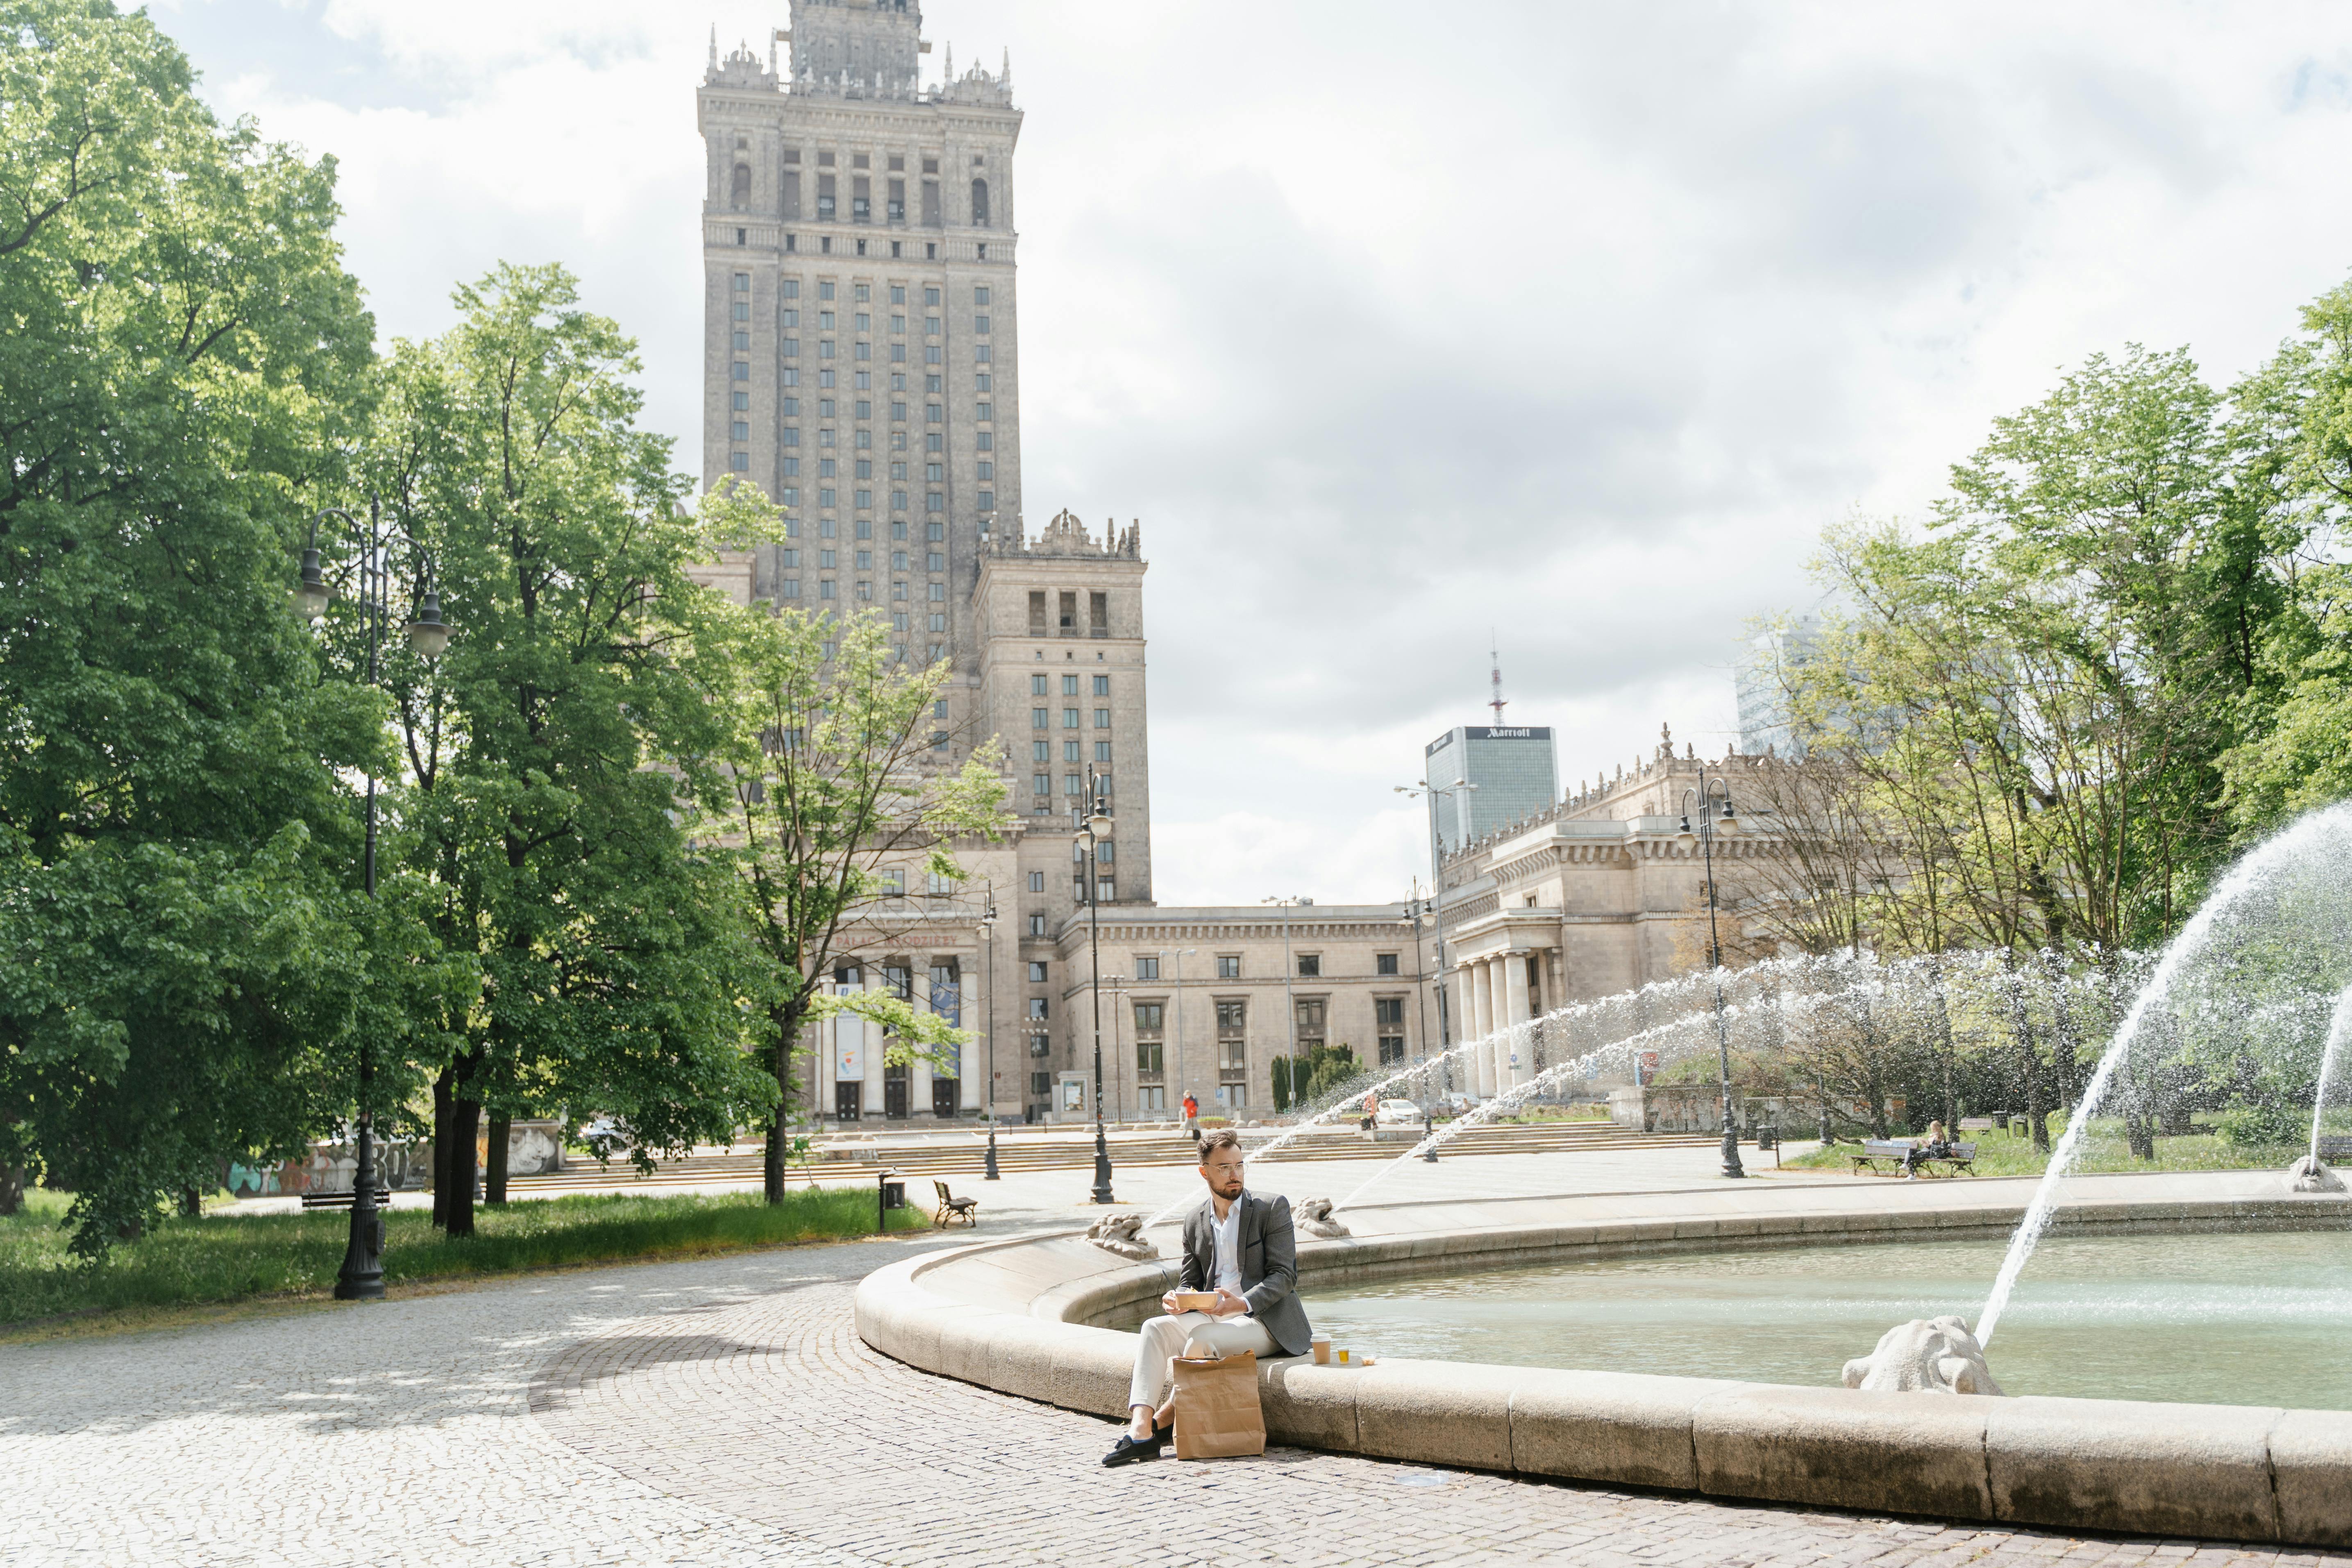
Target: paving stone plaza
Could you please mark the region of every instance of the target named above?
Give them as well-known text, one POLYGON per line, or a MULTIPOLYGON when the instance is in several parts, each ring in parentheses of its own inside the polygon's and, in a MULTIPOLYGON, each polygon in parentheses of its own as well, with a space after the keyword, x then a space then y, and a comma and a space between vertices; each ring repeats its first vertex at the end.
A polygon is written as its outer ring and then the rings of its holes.
MULTIPOLYGON (((0 1563, 19 1564, 528 1564, 1412 1563, 2352 1563, 2352 1556, 2187 1542, 2093 1538, 1635 1493, 1277 1448, 1257 1459, 1101 1469, 1110 1424, 913 1371, 874 1353, 852 1330, 851 1291, 872 1268, 952 1241, 931 1237, 528 1278, 480 1289, 146 1333, 19 1345, 0 1350, 0 1435, 12 1480, 0 1496, 0 1563)), ((1427 1179, 1498 1190, 1686 1188, 1703 1173, 1703 1152, 1657 1149, 1609 1157, 1504 1156, 1432 1168, 1427 1179)), ((986 1237, 1080 1224, 1083 1173, 1055 1171, 989 1187, 986 1237)), ((1328 1191, 1350 1172, 1305 1163, 1252 1179, 1268 1189, 1328 1191)), ((1190 1174, 1173 1170, 1123 1177, 1121 1198, 1152 1202, 1190 1174)))

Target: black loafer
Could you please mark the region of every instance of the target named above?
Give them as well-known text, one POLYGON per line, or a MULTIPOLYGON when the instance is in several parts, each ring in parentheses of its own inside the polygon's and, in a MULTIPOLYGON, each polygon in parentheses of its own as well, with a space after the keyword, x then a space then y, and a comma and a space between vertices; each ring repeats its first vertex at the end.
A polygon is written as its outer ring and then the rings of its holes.
POLYGON ((1138 1441, 1129 1435, 1122 1435, 1111 1451, 1103 1458, 1102 1464, 1108 1468, 1122 1466, 1160 1458, 1166 1437, 1156 1432, 1151 1438, 1138 1441))

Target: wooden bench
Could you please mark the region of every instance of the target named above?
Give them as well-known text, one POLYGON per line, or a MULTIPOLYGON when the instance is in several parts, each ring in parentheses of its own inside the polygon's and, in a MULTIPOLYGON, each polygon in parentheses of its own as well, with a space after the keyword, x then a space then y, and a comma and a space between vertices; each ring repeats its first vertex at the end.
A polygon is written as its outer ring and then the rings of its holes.
POLYGON ((977 1199, 967 1197, 960 1198, 953 1195, 946 1182, 934 1180, 938 1204, 933 1215, 934 1226, 943 1228, 960 1219, 965 1224, 976 1227, 977 1199))
MULTIPOLYGON (((1874 1173, 1895 1173, 1905 1170, 1910 1151, 1919 1142, 1915 1140, 1865 1140, 1861 1152, 1851 1157, 1857 1171, 1867 1170, 1874 1173), (1882 1164, 1891 1168, 1882 1171, 1882 1164)), ((1937 1164, 1972 1174, 1972 1162, 1978 1146, 1973 1142, 1951 1142, 1948 1154, 1923 1161, 1921 1167, 1932 1171, 1937 1164)))
POLYGON ((2317 1154, 2323 1163, 2331 1164, 2352 1161, 2352 1135, 2339 1134, 2320 1134, 2315 1141, 2317 1154))

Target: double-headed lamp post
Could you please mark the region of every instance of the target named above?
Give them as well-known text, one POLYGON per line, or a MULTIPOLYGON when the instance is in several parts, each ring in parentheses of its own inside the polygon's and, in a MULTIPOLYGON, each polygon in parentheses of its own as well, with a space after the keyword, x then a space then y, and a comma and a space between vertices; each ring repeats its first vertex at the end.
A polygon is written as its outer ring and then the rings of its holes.
MULTIPOLYGON (((1451 1046, 1443 922, 1443 847, 1435 818, 1434 801, 1437 797, 1454 799, 1458 814, 1464 803, 1459 797, 1476 791, 1479 786, 1459 777, 1449 786, 1435 786, 1424 779, 1411 786, 1392 786, 1394 791, 1413 799, 1427 798, 1432 800, 1431 841, 1433 858, 1433 889, 1426 905, 1434 931, 1436 947, 1435 955, 1441 1052, 1450 1058, 1451 1046)), ((1451 1060, 1444 1067, 1444 1081, 1451 1088, 1451 1060)))
MULTIPOLYGON (((405 545, 418 583, 415 616, 404 628, 411 651, 430 665, 446 651, 450 633, 443 619, 430 554, 404 530, 385 527, 378 501, 372 497, 365 530, 352 513, 340 508, 322 509, 310 520, 298 584, 289 593, 291 606, 308 621, 320 620, 335 596, 321 570, 318 543, 320 521, 332 516, 363 539, 354 568, 358 605, 366 638, 365 685, 378 685, 380 645, 390 617, 388 553, 394 543, 405 545)), ((373 1053, 364 1037, 360 1043, 355 1120, 356 1154, 349 1239, 333 1293, 338 1300, 376 1300, 383 1298, 372 1130, 373 1053)), ((363 878, 366 897, 376 895, 377 782, 372 774, 366 784, 363 878)))
POLYGON ((1098 910, 1100 889, 1097 857, 1099 842, 1112 828, 1108 805, 1091 763, 1087 773, 1088 812, 1079 822, 1087 845, 1087 903, 1089 914, 1090 994, 1093 1016, 1093 1089, 1096 1131, 1094 1184, 1090 1200, 1098 1205, 1113 1205, 1112 1176, 1103 1115, 1103 1073, 1098 910))
MULTIPOLYGON (((1434 917, 1436 907, 1434 900, 1419 893, 1416 878, 1414 889, 1404 904, 1405 915, 1400 923, 1411 926, 1415 938, 1416 994, 1422 1046, 1421 1059, 1426 1060, 1427 1000, 1426 976, 1423 962, 1422 926, 1423 915, 1434 917)), ((1425 1128, 1433 1128, 1433 1087, 1424 1076, 1423 1103, 1425 1128)), ((1434 1142, 1424 1140, 1429 1142, 1422 1156, 1426 1163, 1437 1163, 1439 1157, 1434 1142)), ((1440 1010, 1443 1018, 1443 995, 1441 991, 1440 1010)))
POLYGON ((996 1138, 996 1077, 993 1068, 993 1004, 996 986, 993 962, 993 928, 998 917, 991 884, 978 927, 984 944, 983 966, 987 984, 987 994, 982 1016, 986 1037, 984 1069, 986 1077, 988 1133, 983 1180, 1000 1180, 996 1138))
POLYGON ((1727 1178, 1739 1179, 1745 1175, 1738 1152, 1728 1059, 1727 1024, 1722 984, 1723 966, 1717 912, 1717 886, 1712 868, 1712 847, 1717 833, 1735 830, 1737 821, 1727 779, 1706 773, 1702 764, 1698 786, 1685 789, 1679 837, 1687 844, 1696 837, 1704 855, 1719 1064, 1722 1124, 1722 1170, 1727 1178), (1692 825, 1692 808, 1696 803, 1699 825, 1695 834, 1692 825))

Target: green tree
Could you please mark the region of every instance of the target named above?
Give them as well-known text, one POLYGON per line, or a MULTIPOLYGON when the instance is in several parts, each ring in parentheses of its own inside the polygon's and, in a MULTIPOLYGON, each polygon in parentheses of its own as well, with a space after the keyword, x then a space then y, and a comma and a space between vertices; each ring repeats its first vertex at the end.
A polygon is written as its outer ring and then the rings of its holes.
MULTIPOLYGON (((733 845, 747 929, 762 960, 757 1055, 776 1086, 767 1127, 764 1169, 767 1201, 782 1202, 793 1069, 808 1026, 846 1012, 884 1026, 893 1065, 974 1037, 884 989, 833 994, 824 984, 835 967, 891 933, 891 914, 914 878, 965 879, 955 852, 995 838, 1007 798, 1002 749, 991 741, 954 765, 933 710, 953 673, 948 661, 911 668, 895 657, 887 621, 877 613, 841 619, 759 605, 734 625, 730 656, 717 668, 730 679, 719 707, 728 720, 720 760, 732 781, 718 826, 733 845)), ((773 527, 756 494, 723 489, 704 500, 709 524, 738 538, 773 527)))
POLYGON ((2275 612, 2245 632, 2248 662, 2273 684, 2251 705, 2243 739, 2225 761, 2227 808, 2241 841, 2260 836, 2301 811, 2352 796, 2352 571, 2310 546, 2341 541, 2347 517, 2352 517, 2352 282, 2314 300, 2302 313, 2302 331, 2238 391, 2249 474, 2269 485, 2294 527, 2276 529, 2265 585, 2279 603, 2275 612))
POLYGON ((380 706, 365 694, 318 682, 310 648, 285 608, 295 521, 361 419, 373 327, 334 241, 333 164, 263 142, 249 124, 219 125, 193 95, 186 59, 146 18, 84 0, 13 0, 0 6, 0 1164, 26 1160, 76 1188, 77 1247, 88 1255, 138 1229, 164 1198, 215 1181, 220 1158, 297 1148, 345 1093, 348 1010, 329 1005, 320 984, 365 973, 359 944, 373 916, 342 901, 355 860, 355 816, 333 769, 381 762, 380 706))
POLYGON ((367 482, 433 555, 454 642, 433 668, 396 655, 392 669, 409 782, 397 799, 400 849, 415 874, 432 881, 440 941, 471 959, 481 986, 446 1023, 457 1046, 435 1079, 436 1215, 453 1235, 469 1234, 481 1114, 613 1114, 628 1127, 635 1159, 721 1139, 765 1111, 773 1091, 743 1058, 744 998, 754 982, 727 858, 689 839, 684 825, 724 798, 725 778, 714 764, 726 717, 709 700, 719 679, 697 668, 727 648, 729 607, 688 575, 703 552, 667 440, 636 429, 635 348, 613 321, 581 308, 574 280, 560 268, 504 266, 455 295, 461 323, 436 342, 396 342, 364 464, 367 482))

